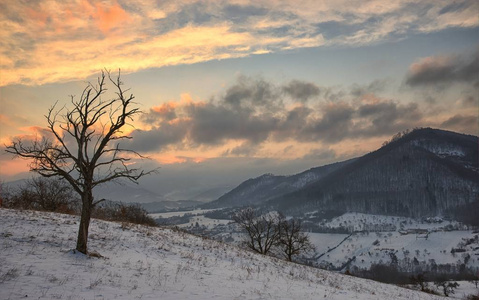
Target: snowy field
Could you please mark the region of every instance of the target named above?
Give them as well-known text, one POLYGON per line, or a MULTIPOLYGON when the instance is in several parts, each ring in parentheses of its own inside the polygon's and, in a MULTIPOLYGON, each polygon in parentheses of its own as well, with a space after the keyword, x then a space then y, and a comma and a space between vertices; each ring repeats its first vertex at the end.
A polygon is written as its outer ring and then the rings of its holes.
POLYGON ((0 299, 187 299, 379 299, 443 299, 435 296, 394 286, 317 269, 247 252, 232 246, 169 229, 122 225, 118 223, 93 220, 90 229, 89 250, 101 254, 101 258, 90 257, 74 252, 79 219, 75 216, 37 212, 0 209, 0 299))
POLYGON ((325 252, 334 247, 337 245, 349 235, 347 234, 340 234, 318 233, 308 233, 311 243, 316 246, 315 247, 316 252, 320 254, 325 252))
MULTIPOLYGON (((408 218, 389 216, 383 216, 353 213, 349 213, 333 219, 326 225, 333 228, 340 226, 354 226, 356 230, 360 230, 365 226, 380 228, 392 225, 397 227, 396 231, 383 232, 355 233, 335 249, 319 259, 336 265, 340 265, 355 255, 356 259, 351 265, 363 268, 369 268, 371 264, 381 262, 388 265, 391 261, 390 253, 394 253, 400 262, 411 261, 415 258, 420 262, 431 263, 432 259, 436 264, 457 264, 464 261, 466 256, 470 256, 465 266, 475 269, 479 268, 479 246, 476 242, 467 246, 463 245, 465 240, 474 238, 477 234, 470 230, 465 230, 456 222, 443 221, 439 223, 427 223, 408 218), (401 234, 399 230, 417 229, 426 229, 429 234, 417 234, 413 233, 401 234), (450 252, 454 248, 462 248, 466 252, 454 254, 450 252), (447 231, 443 229, 451 226, 460 230, 447 231)), ((347 234, 324 234, 310 233, 311 240, 316 246, 318 253, 324 253, 325 249, 337 246, 347 234)))
POLYGON ((391 226, 395 226, 396 230, 421 229, 432 230, 442 228, 449 226, 458 227, 460 223, 453 221, 446 221, 439 218, 432 218, 431 222, 421 221, 412 218, 393 216, 376 215, 360 213, 346 213, 338 217, 334 218, 326 224, 328 227, 335 228, 342 226, 347 227, 351 227, 355 231, 360 231, 365 230, 369 227, 378 228, 391 226), (434 219, 439 221, 434 223, 434 219))
POLYGON ((194 216, 198 215, 202 215, 208 212, 216 210, 217 209, 195 209, 197 210, 185 211, 178 211, 170 212, 156 213, 148 214, 153 218, 165 218, 174 217, 176 216, 181 217, 185 215, 186 214, 190 214, 194 216))
MULTIPOLYGON (((404 217, 375 215, 359 213, 346 213, 327 222, 322 225, 331 228, 351 228, 352 231, 373 230, 369 232, 355 232, 348 239, 344 240, 350 234, 316 233, 308 233, 316 251, 312 256, 321 257, 314 261, 318 266, 324 266, 330 264, 334 267, 340 267, 352 258, 356 257, 346 269, 357 267, 361 269, 369 269, 372 264, 390 264, 392 253, 398 259, 400 267, 405 268, 415 260, 422 264, 449 264, 459 266, 463 261, 468 269, 479 270, 479 241, 467 246, 460 246, 464 241, 478 235, 455 221, 448 221, 438 218, 429 222, 404 217), (466 252, 454 254, 450 252, 454 249, 463 248, 466 252), (415 230, 421 230, 426 233, 414 233, 415 230), (381 232, 373 232, 377 229, 381 232)), ((229 242, 237 245, 244 237, 239 232, 231 234, 232 227, 217 227, 215 226, 229 224, 231 220, 220 220, 207 218, 203 214, 212 210, 197 210, 189 212, 192 216, 188 223, 177 225, 178 227, 190 230, 196 226, 202 226, 207 231, 217 228, 217 233, 209 236, 217 238, 223 234, 229 234, 234 240, 229 242)), ((153 217, 161 217, 182 216, 186 212, 170 212, 158 214, 152 214, 153 217)))

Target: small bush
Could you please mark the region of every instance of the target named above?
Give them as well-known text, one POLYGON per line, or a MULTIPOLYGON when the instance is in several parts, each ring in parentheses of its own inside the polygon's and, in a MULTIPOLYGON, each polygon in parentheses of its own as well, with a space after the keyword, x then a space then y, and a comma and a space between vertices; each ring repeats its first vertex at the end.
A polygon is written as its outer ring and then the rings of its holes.
POLYGON ((460 286, 459 285, 457 282, 453 281, 448 281, 447 279, 443 278, 439 278, 434 281, 434 285, 435 284, 437 288, 442 288, 442 289, 444 296, 448 297, 450 294, 454 294, 456 289, 460 286))
POLYGON ((102 203, 95 208, 92 214, 92 217, 105 220, 131 223, 143 225, 153 226, 157 226, 155 220, 149 216, 147 211, 138 204, 127 204, 112 202, 110 201, 102 203))
POLYGON ((21 209, 25 209, 56 212, 72 214, 79 212, 79 200, 76 194, 70 185, 63 180, 53 178, 35 177, 26 181, 23 185, 16 189, 9 189, 6 191, 2 190, 3 206, 8 208, 21 209))

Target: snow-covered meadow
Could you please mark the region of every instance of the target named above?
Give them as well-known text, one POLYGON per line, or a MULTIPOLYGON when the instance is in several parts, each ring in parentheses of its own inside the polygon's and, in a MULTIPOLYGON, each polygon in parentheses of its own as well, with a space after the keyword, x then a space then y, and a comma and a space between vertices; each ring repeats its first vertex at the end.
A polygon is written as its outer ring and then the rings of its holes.
MULTIPOLYGON (((392 253, 399 261, 399 265, 405 267, 416 259, 421 264, 444 264, 459 265, 465 262, 466 267, 479 270, 479 240, 464 247, 464 240, 473 239, 477 234, 455 221, 449 221, 438 218, 433 218, 429 220, 419 220, 405 217, 377 215, 358 213, 347 213, 323 223, 323 227, 334 229, 341 228, 350 230, 353 234, 345 233, 308 233, 311 241, 315 247, 316 253, 311 256, 319 258, 313 262, 317 265, 339 267, 354 257, 357 257, 348 265, 348 269, 355 267, 368 270, 372 264, 390 264, 392 253), (451 249, 464 249, 461 253, 451 253, 451 249)), ((203 230, 195 231, 201 234, 208 235, 215 239, 223 239, 230 236, 229 242, 237 245, 244 237, 235 226, 217 226, 229 224, 233 221, 206 218, 203 214, 213 210, 196 210, 187 212, 192 215, 187 223, 175 225, 193 232, 198 224, 203 230)), ((152 217, 162 217, 183 216, 186 212, 170 212, 166 213, 151 214, 152 217)))
POLYGON ((169 229, 148 227, 96 220, 92 220, 89 243, 89 249, 101 257, 87 256, 74 252, 79 217, 60 214, 0 209, 0 299, 204 299, 440 299, 440 297, 398 287, 317 269, 247 252, 233 246, 169 229))
POLYGON ((328 253, 323 255, 318 262, 324 261, 337 266, 342 264, 350 258, 357 257, 351 265, 367 269, 374 263, 390 264, 392 252, 397 257, 400 263, 412 262, 415 258, 419 263, 452 264, 458 264, 465 263, 466 267, 479 270, 479 245, 477 241, 468 245, 464 241, 476 238, 477 234, 472 230, 468 230, 458 223, 453 221, 427 222, 401 217, 362 214, 357 213, 348 213, 329 221, 326 225, 331 228, 344 227, 351 227, 355 230, 362 231, 365 227, 381 229, 386 228, 384 232, 356 232, 344 241, 346 234, 309 233, 312 241, 315 245, 318 253, 328 253), (451 249, 464 249, 462 253, 451 253, 451 249), (397 229, 388 230, 392 226, 397 229), (455 228, 450 232, 448 228, 455 228), (326 252, 332 247, 334 250, 326 252))

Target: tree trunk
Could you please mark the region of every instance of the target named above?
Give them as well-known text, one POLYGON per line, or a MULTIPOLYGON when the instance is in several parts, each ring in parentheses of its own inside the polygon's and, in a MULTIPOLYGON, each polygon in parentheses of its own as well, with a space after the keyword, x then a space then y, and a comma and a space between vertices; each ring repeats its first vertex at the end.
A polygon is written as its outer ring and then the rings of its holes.
POLYGON ((287 260, 291 262, 292 262, 292 253, 288 251, 287 256, 287 260))
POLYGON ((90 223, 92 208, 93 198, 90 191, 90 193, 86 193, 82 197, 82 208, 81 217, 78 235, 77 242, 76 250, 84 254, 88 254, 87 253, 88 232, 90 223))

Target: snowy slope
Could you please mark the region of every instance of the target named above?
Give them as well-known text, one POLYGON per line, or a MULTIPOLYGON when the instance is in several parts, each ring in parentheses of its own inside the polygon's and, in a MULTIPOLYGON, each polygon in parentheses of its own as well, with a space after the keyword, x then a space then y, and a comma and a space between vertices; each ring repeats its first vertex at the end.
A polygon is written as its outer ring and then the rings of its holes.
POLYGON ((58 214, 0 209, 0 299, 111 299, 403 299, 441 299, 439 297, 376 282, 316 269, 246 252, 232 246, 168 229, 133 226, 123 226, 118 223, 92 220, 89 248, 101 254, 102 258, 88 257, 70 250, 75 246, 78 217, 58 214))

